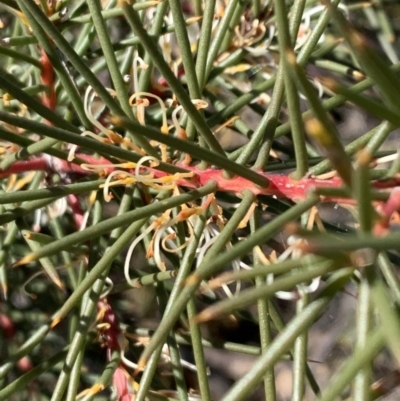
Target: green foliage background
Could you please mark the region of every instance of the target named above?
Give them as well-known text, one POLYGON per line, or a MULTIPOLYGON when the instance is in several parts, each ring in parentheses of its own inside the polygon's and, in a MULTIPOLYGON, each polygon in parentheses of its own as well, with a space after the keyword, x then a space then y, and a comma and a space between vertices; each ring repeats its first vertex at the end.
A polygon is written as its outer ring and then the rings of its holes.
POLYGON ((396 0, 353 1, 175 0, 154 1, 0 0, 2 27, 0 49, 0 138, 1 142, 0 249, 0 400, 212 400, 235 401, 251 399, 332 400, 338 399, 369 400, 390 395, 399 385, 400 323, 398 308, 400 302, 398 210, 400 159, 395 131, 400 124, 399 34, 400 9, 396 0), (245 355, 255 356, 242 377, 229 381, 229 365, 245 355), (310 358, 324 334, 334 350, 324 361, 310 358), (350 130, 340 121, 346 116, 362 116, 350 130), (216 368, 215 355, 226 359, 226 368, 216 368), (328 321, 336 308, 339 331, 328 321), (189 167, 202 179, 186 180, 189 167), (275 177, 283 183, 278 192, 271 190, 275 177), (100 156, 106 165, 98 168, 93 165, 100 156), (282 384, 280 371, 291 377, 282 384), (109 162, 121 171, 111 174, 109 162), (132 255, 126 253, 133 242, 132 255))

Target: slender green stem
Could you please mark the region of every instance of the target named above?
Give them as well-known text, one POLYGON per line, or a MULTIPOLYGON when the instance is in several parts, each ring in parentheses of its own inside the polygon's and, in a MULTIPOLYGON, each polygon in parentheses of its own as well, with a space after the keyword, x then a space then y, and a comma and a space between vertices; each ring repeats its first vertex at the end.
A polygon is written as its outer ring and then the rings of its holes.
POLYGON ((362 108, 372 116, 382 120, 386 120, 391 123, 396 127, 400 126, 400 119, 398 116, 398 112, 386 107, 385 105, 377 101, 371 100, 368 96, 362 95, 350 90, 343 86, 333 81, 327 80, 325 83, 327 87, 334 91, 334 92, 342 95, 348 99, 348 101, 352 102, 362 108))
MULTIPOLYGON (((371 314, 371 307, 370 290, 368 282, 364 275, 359 285, 357 319, 357 335, 356 350, 361 351, 365 349, 368 336, 368 334, 371 330, 372 317, 371 314)), ((368 365, 363 367, 354 379, 353 394, 354 400, 365 400, 369 397, 371 381, 371 366, 368 365)), ((372 268, 370 266, 366 268, 372 268)))
MULTIPOLYGON (((97 302, 103 289, 105 280, 107 277, 108 272, 106 268, 100 277, 88 291, 82 302, 82 312, 80 316, 78 327, 71 340, 69 350, 64 362, 63 367, 57 381, 52 397, 51 401, 60 401, 70 381, 70 377, 72 372, 80 376, 81 364, 86 344, 88 332, 92 320, 95 315, 97 302)), ((92 269, 98 258, 99 249, 99 237, 91 240, 87 268, 88 270, 92 269)), ((103 200, 99 192, 93 208, 93 225, 97 225, 102 218, 103 206, 103 200)), ((74 377, 73 381, 77 381, 79 377, 74 377)))
MULTIPOLYGON (((289 112, 289 117, 291 122, 293 142, 294 146, 296 161, 296 170, 293 175, 293 178, 298 179, 302 178, 308 170, 308 161, 305 143, 305 134, 301 117, 299 96, 296 87, 295 82, 292 76, 286 54, 288 50, 292 48, 291 40, 285 3, 279 0, 275 0, 275 13, 277 20, 277 25, 279 33, 278 39, 283 73, 283 78, 285 86, 285 92, 287 100, 289 112)), ((297 15, 301 15, 304 9, 305 0, 296 2, 296 6, 297 15)))
MULTIPOLYGON (((257 300, 258 315, 260 335, 260 340, 261 350, 264 355, 266 353, 272 341, 271 325, 268 300, 265 298, 257 300)), ((271 401, 275 401, 276 399, 275 374, 274 369, 270 369, 265 373, 264 380, 264 388, 266 399, 271 401)), ((258 207, 251 218, 250 225, 251 223, 251 229, 253 233, 259 229, 260 221, 260 215, 258 207)), ((265 283, 265 277, 261 276, 257 276, 255 280, 256 289, 265 283)), ((257 265, 259 262, 258 254, 254 249, 253 254, 253 263, 257 265)))
POLYGON ((381 323, 380 327, 384 327, 384 331, 383 334, 387 345, 396 360, 400 361, 400 342, 397 334, 400 329, 400 321, 395 309, 390 307, 392 304, 392 300, 388 293, 387 288, 381 278, 380 278, 372 268, 367 271, 368 281, 371 291, 371 297, 372 303, 376 309, 381 323))
POLYGON ((74 371, 75 364, 78 360, 79 356, 84 349, 85 342, 91 321, 96 309, 96 304, 101 292, 105 278, 104 274, 102 280, 98 280, 91 291, 91 298, 87 303, 84 312, 80 318, 79 326, 70 344, 69 350, 64 362, 63 368, 53 391, 51 401, 60 401, 63 397, 65 391, 69 383, 71 371, 74 371))
POLYGON ((172 279, 176 277, 178 271, 172 270, 167 270, 169 271, 147 274, 132 280, 132 285, 125 283, 121 283, 114 286, 110 294, 119 293, 128 290, 132 289, 132 286, 139 288, 145 286, 150 286, 158 282, 172 279))
POLYGON ((293 79, 297 79, 298 84, 303 90, 307 98, 315 118, 306 121, 306 131, 321 147, 325 156, 329 159, 332 164, 345 183, 350 186, 352 177, 351 174, 353 169, 349 158, 345 152, 344 148, 341 142, 336 128, 333 123, 329 118, 320 101, 312 85, 308 80, 304 71, 296 61, 295 53, 291 53, 289 62, 293 70, 293 79))
POLYGON ((269 153, 271 148, 275 129, 278 122, 278 117, 280 113, 284 94, 283 70, 280 68, 277 73, 271 102, 268 108, 254 132, 250 140, 240 152, 239 157, 235 160, 239 164, 246 164, 250 159, 255 150, 259 147, 260 142, 263 141, 254 168, 262 168, 266 163, 269 157, 269 153))
POLYGON ((232 18, 237 7, 242 7, 238 4, 244 1, 234 0, 230 1, 224 11, 224 14, 220 20, 212 41, 208 51, 208 54, 205 72, 201 87, 204 87, 207 81, 214 64, 216 58, 221 48, 222 43, 230 25, 232 18))
POLYGON ((374 211, 372 205, 372 197, 370 183, 370 171, 369 166, 371 159, 371 155, 365 151, 361 151, 358 155, 354 179, 354 193, 357 200, 360 226, 360 236, 363 236, 365 232, 370 234, 373 224, 374 211))
POLYGON ((102 183, 103 185, 105 180, 96 180, 92 181, 84 182, 80 183, 57 186, 53 186, 50 188, 19 191, 1 194, 3 195, 0 198, 0 204, 19 203, 24 201, 28 201, 44 199, 51 198, 60 198, 70 194, 81 194, 86 193, 93 190, 97 190, 102 183))
POLYGON ((29 35, 25 36, 15 36, 3 38, 1 40, 1 45, 7 46, 14 47, 24 46, 37 43, 37 38, 29 35))
POLYGON ((75 45, 74 49, 78 55, 82 55, 86 52, 87 52, 93 42, 95 38, 95 33, 96 33, 92 24, 88 24, 82 29, 75 45))
POLYGON ((122 108, 128 116, 132 116, 132 110, 129 106, 126 85, 119 70, 116 57, 111 45, 110 35, 108 34, 106 25, 101 12, 101 5, 99 0, 88 0, 87 3, 90 11, 90 15, 100 43, 107 65, 109 71, 122 108))
POLYGON ((189 91, 190 99, 201 99, 201 94, 198 79, 196 75, 195 65, 187 30, 185 25, 185 21, 181 3, 179 0, 169 0, 168 2, 171 10, 175 26, 175 32, 182 59, 182 63, 184 68, 189 91))
POLYGON ((261 264, 257 264, 253 265, 253 269, 249 269, 229 272, 226 272, 215 278, 212 283, 214 285, 226 283, 234 281, 256 280, 258 276, 263 279, 263 284, 265 284, 265 277, 271 274, 279 276, 297 269, 310 269, 315 267, 319 267, 325 264, 329 260, 325 258, 307 255, 307 256, 297 259, 291 259, 278 262, 267 265, 261 264))
POLYGON ((140 220, 132 223, 127 229, 116 241, 96 264, 79 285, 68 299, 53 317, 53 324, 56 324, 66 316, 70 311, 80 300, 85 293, 90 289, 96 281, 102 277, 107 275, 113 261, 126 246, 130 242, 132 237, 138 233, 145 221, 146 220, 140 220))
POLYGON ((377 259, 378 266, 379 266, 386 281, 395 299, 397 304, 400 305, 400 281, 387 253, 385 252, 380 252, 377 259))
MULTIPOLYGON (((304 399, 305 391, 305 385, 307 362, 308 334, 306 330, 296 338, 294 345, 293 356, 293 380, 292 401, 301 401, 304 399)), ((301 297, 297 303, 296 308, 297 314, 299 314, 306 308, 310 298, 308 294, 304 292, 300 291, 301 297)))
MULTIPOLYGON (((232 15, 229 20, 229 25, 226 31, 222 41, 219 45, 217 56, 228 50, 234 43, 234 39, 236 35, 235 29, 240 28, 239 24, 243 18, 244 9, 246 5, 246 1, 240 0, 235 0, 236 6, 232 15)), ((226 12, 225 10, 222 20, 226 12)), ((215 37, 218 34, 216 33, 215 37)))
POLYGON ((202 337, 201 332, 199 326, 190 321, 193 318, 197 315, 197 310, 194 298, 189 300, 187 308, 188 315, 190 328, 190 335, 197 372, 197 376, 201 397, 203 401, 211 401, 211 395, 209 383, 209 378, 208 378, 206 361, 202 341, 202 337))
POLYGON ((96 383, 104 387, 102 388, 107 388, 112 382, 112 381, 114 374, 120 363, 120 352, 118 351, 113 351, 110 357, 110 361, 104 369, 102 374, 100 378, 96 381, 96 383))
POLYGON ((58 199, 57 197, 52 197, 54 198, 50 198, 39 200, 35 200, 27 202, 20 206, 9 210, 4 212, 5 213, 0 214, 0 225, 6 224, 11 222, 17 219, 28 215, 34 211, 42 208, 49 205, 58 199))
MULTIPOLYGON (((257 356, 261 355, 261 351, 260 347, 237 343, 215 339, 207 340, 202 337, 201 341, 202 347, 219 349, 243 354, 257 356)), ((177 334, 176 337, 179 344, 191 345, 191 334, 177 334)), ((152 330, 142 328, 138 328, 134 330, 135 334, 142 336, 149 337, 153 334, 152 330)), ((288 360, 288 355, 285 355, 281 360, 288 360)))
MULTIPOLYGON (((369 181, 369 167, 370 157, 369 153, 365 151, 360 151, 358 157, 354 180, 355 194, 358 204, 358 209, 360 228, 359 234, 361 238, 366 233, 370 233, 373 225, 373 214, 369 181)), ((371 296, 370 281, 374 279, 373 266, 369 265, 364 268, 368 271, 361 272, 362 276, 359 286, 357 318, 357 337, 356 350, 362 350, 366 345, 367 337, 372 327, 371 304, 371 296), (369 281, 368 277, 372 277, 369 281)), ((357 375, 354 381, 353 394, 354 400, 365 400, 369 398, 371 379, 371 366, 366 365, 357 375)))
POLYGON ((380 148, 386 140, 387 138, 394 129, 394 127, 391 123, 387 122, 382 122, 377 128, 376 132, 364 149, 372 155, 375 155, 376 153, 380 148))
MULTIPOLYGON (((59 276, 55 267, 50 258, 45 257, 39 259, 40 264, 49 277, 60 289, 64 290, 64 286, 59 276)), ((16 223, 27 244, 32 252, 36 251, 40 248, 42 244, 34 240, 29 239, 30 235, 24 235, 28 233, 30 228, 23 219, 17 219, 16 223)))
POLYGON ((400 239, 400 234, 394 233, 389 236, 383 237, 377 237, 366 233, 362 238, 352 235, 348 235, 342 239, 328 234, 322 238, 307 238, 308 243, 307 250, 318 254, 330 254, 340 252, 352 251, 364 248, 371 248, 377 250, 389 250, 398 248, 398 242, 400 239))
POLYGON ((1 170, 6 170, 14 163, 19 160, 26 160, 30 157, 36 154, 43 152, 60 142, 55 139, 49 138, 45 138, 41 140, 31 144, 26 147, 21 149, 18 151, 7 156, 1 161, 0 166, 1 170))
MULTIPOLYGON (((69 378, 67 392, 65 399, 67 401, 74 401, 78 392, 80 384, 81 378, 81 371, 83 362, 84 354, 84 349, 80 349, 73 364, 69 378)), ((75 332, 78 330, 75 328, 75 332)))
MULTIPOLYGON (((168 1, 163 1, 157 8, 156 14, 153 19, 151 29, 149 33, 154 37, 161 37, 163 29, 164 18, 166 13, 168 9, 168 1)), ((144 61, 149 67, 141 72, 139 80, 139 91, 147 91, 150 84, 151 77, 153 72, 153 62, 149 54, 145 53, 144 61)), ((186 22, 184 25, 186 26, 186 22)))
MULTIPOLYGON (((180 400, 184 401, 188 401, 188 392, 185 380, 184 375, 181 358, 174 332, 169 332, 166 342, 168 346, 169 354, 171 361, 172 369, 172 373, 174 377, 178 395, 180 400)), ((165 307, 168 301, 168 298, 164 287, 162 282, 156 284, 156 291, 160 308, 160 312, 162 313, 165 311, 165 307)))
POLYGON ((122 6, 124 10, 127 20, 135 33, 140 39, 143 46, 152 59, 155 65, 160 71, 181 104, 209 147, 221 157, 219 158, 226 158, 225 154, 220 145, 208 127, 205 121, 201 116, 183 87, 177 78, 176 78, 156 46, 153 40, 142 26, 139 16, 136 12, 125 3, 122 6))
MULTIPOLYGON (((189 321, 190 335, 197 372, 197 376, 201 397, 203 401, 211 401, 211 395, 209 383, 208 373, 202 341, 202 335, 199 326, 194 324, 189 320, 198 314, 194 297, 188 303, 187 310, 189 321)), ((195 228, 195 238, 199 239, 204 229, 205 222, 203 218, 199 219, 195 228)), ((194 259, 196 251, 194 245, 190 251, 191 259, 194 259)), ((185 279, 189 273, 189 269, 186 269, 185 279)))
MULTIPOLYGON (((90 128, 91 124, 84 110, 82 99, 68 73, 62 64, 54 46, 52 44, 43 27, 37 17, 38 13, 44 15, 35 3, 31 0, 17 0, 17 2, 24 14, 28 20, 31 27, 40 44, 46 52, 64 88, 71 100, 71 102, 81 122, 86 128, 90 128)), ((47 23, 51 25, 53 24, 46 18, 47 23)))
MULTIPOLYGON (((9 256, 10 252, 11 245, 16 241, 16 237, 18 232, 18 226, 14 223, 9 224, 8 228, 7 233, 4 239, 1 243, 0 258, 1 280, 1 288, 3 296, 3 299, 7 299, 8 290, 7 279, 7 274, 6 270, 7 266, 6 261, 7 263, 7 257, 9 256)), ((4 195, 2 192, 2 196, 4 195)))
MULTIPOLYGON (((386 54, 391 61, 391 62, 395 63, 399 61, 399 59, 395 49, 393 45, 395 41, 395 33, 390 21, 388 14, 388 10, 384 7, 381 0, 378 0, 376 6, 367 8, 373 12, 376 10, 376 18, 379 31, 377 35, 381 45, 386 54)), ((365 14, 369 11, 364 10, 365 14)))
MULTIPOLYGON (((201 92, 196 72, 194 59, 185 23, 182 7, 180 0, 169 0, 169 3, 175 26, 175 31, 176 37, 179 47, 186 79, 188 85, 189 93, 191 99, 201 99, 201 92)), ((193 140, 195 136, 195 128, 193 121, 189 121, 187 128, 187 137, 191 140, 193 140)), ((203 138, 201 138, 200 145, 204 146, 203 138)))
POLYGON ((0 46, 0 54, 7 56, 15 60, 18 60, 23 61, 36 67, 40 69, 41 65, 40 61, 35 58, 28 55, 12 49, 8 48, 9 47, 0 46))
MULTIPOLYGON (((130 35, 130 37, 117 42, 113 44, 113 48, 115 52, 129 48, 133 46, 141 44, 141 40, 138 36, 130 35)), ((171 25, 164 26, 161 31, 160 35, 156 34, 148 34, 153 40, 157 41, 161 36, 175 31, 175 24, 169 24, 171 25)), ((101 49, 97 49, 85 55, 87 59, 93 59, 99 57, 103 54, 101 49)), ((196 20, 190 19, 186 21, 186 26, 189 26, 195 23, 196 20)))
MULTIPOLYGON (((346 76, 351 76, 357 81, 365 78, 365 75, 361 71, 352 69, 348 66, 344 64, 335 61, 318 58, 314 60, 314 65, 321 68, 346 76)), ((313 53, 313 57, 315 57, 315 53, 313 53)))
POLYGON ((204 88, 206 79, 206 69, 207 57, 209 52, 211 35, 215 9, 216 0, 209 0, 205 2, 204 16, 203 16, 200 35, 197 52, 196 61, 196 72, 198 83, 200 90, 204 88))

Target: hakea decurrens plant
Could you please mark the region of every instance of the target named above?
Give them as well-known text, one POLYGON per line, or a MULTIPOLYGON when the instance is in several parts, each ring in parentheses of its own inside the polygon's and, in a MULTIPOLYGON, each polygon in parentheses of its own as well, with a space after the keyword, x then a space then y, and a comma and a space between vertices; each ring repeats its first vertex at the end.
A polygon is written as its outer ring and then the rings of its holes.
MULTIPOLYGON (((260 328, 263 338, 258 354, 267 359, 253 368, 261 370, 239 383, 223 401, 241 401, 259 382, 268 373, 267 394, 271 394, 274 365, 280 356, 287 355, 297 337, 302 351, 295 354, 296 372, 306 372, 306 321, 314 321, 354 273, 357 283, 377 284, 372 275, 364 277, 363 268, 381 263, 393 289, 396 281, 387 268, 389 256, 374 257, 381 249, 388 250, 392 225, 398 223, 400 210, 400 179, 397 165, 399 154, 380 155, 377 148, 399 123, 395 104, 385 109, 358 94, 376 84, 384 101, 395 99, 383 76, 399 89, 396 74, 374 58, 358 35, 342 21, 356 11, 379 9, 381 21, 385 14, 378 3, 343 4, 338 0, 321 4, 297 2, 288 13, 284 2, 254 1, 250 9, 245 2, 221 0, 215 2, 183 1, 106 1, 90 0, 74 5, 70 16, 62 1, 15 0, 3 6, 15 16, 19 24, 12 33, 25 32, 30 52, 39 58, 24 56, 20 61, 33 63, 25 70, 16 63, 7 72, 16 76, 16 89, 4 82, 0 70, 0 87, 10 88, 3 95, 3 106, 15 120, 4 118, 0 134, 14 134, 15 142, 2 138, 0 176, 6 196, 21 193, 26 187, 60 189, 100 178, 86 193, 73 193, 33 207, 32 219, 25 220, 25 205, 3 208, 0 217, 11 234, 17 228, 31 249, 10 259, 11 268, 39 262, 60 293, 72 290, 66 302, 49 318, 43 332, 62 330, 59 323, 75 308, 80 327, 71 319, 71 347, 61 355, 64 365, 52 401, 63 399, 69 375, 81 372, 85 342, 97 342, 104 350, 111 377, 83 383, 85 391, 69 383, 67 399, 90 400, 109 386, 116 401, 175 396, 171 390, 149 390, 156 364, 148 358, 159 353, 159 363, 170 363, 176 377, 177 399, 197 399, 176 372, 182 367, 198 374, 202 399, 209 401, 208 368, 199 356, 203 355, 202 335, 194 325, 228 312, 235 323, 242 318, 234 312, 249 305, 250 299, 258 303, 260 328), (142 279, 164 291, 162 280, 177 278, 166 304, 158 293, 163 318, 154 336, 131 334, 113 303, 112 293, 143 286, 135 267, 139 247, 155 271, 142 279), (336 128, 325 112, 345 102, 347 97, 385 121, 371 138, 349 152, 342 145, 336 128), (338 256, 325 251, 330 236, 315 204, 329 201, 359 213, 360 231, 348 241, 365 241, 373 251, 365 260, 340 249, 341 235, 332 237, 338 256), (135 209, 157 210, 142 221, 119 223, 101 234, 108 244, 98 244, 95 229, 104 226, 100 216, 102 203, 119 204, 121 192, 131 199, 120 203, 121 217, 131 213, 132 187, 139 195, 135 209), (271 334, 265 291, 271 296, 298 303, 299 324, 278 327, 285 335, 277 337, 282 353, 273 355, 275 340, 271 334), (281 143, 273 143, 274 130, 276 138, 290 133, 295 156, 295 173, 268 173, 268 158, 292 157, 292 149, 281 143), (249 138, 248 144, 227 156, 215 137, 228 126, 249 138), (124 15, 132 29, 132 36, 113 44, 104 21, 124 15), (197 362, 193 365, 180 357, 174 336, 190 329, 197 362), (362 82, 348 92, 330 79, 305 68, 310 61, 318 67, 362 82), (85 63, 103 56, 113 84, 105 88, 85 63), (260 213, 269 212, 269 200, 291 206, 283 213, 272 212, 273 219, 259 229, 260 213), (71 45, 65 46, 64 32, 76 24, 93 24, 71 45), (254 132, 243 122, 247 121, 240 109, 245 106, 261 116, 254 132), (309 156, 322 154, 330 164, 321 171, 310 169, 309 156), (59 127, 72 139, 41 143, 41 139, 59 127), (388 162, 395 166, 381 179, 368 176, 375 167, 388 162), (112 251, 118 260, 122 282, 117 285, 111 280, 112 251), (328 22, 335 19, 348 43, 327 31, 328 22), (216 304, 198 314, 194 300, 196 296, 216 304), (266 251, 276 233, 289 234, 281 246, 266 251), (140 360, 128 359, 131 345, 146 348, 140 360), (71 234, 63 234, 59 221, 69 221, 71 234), (62 253, 63 262, 56 267, 51 264, 53 255, 62 253), (94 34, 98 34, 100 49, 90 50, 94 34), (237 97, 238 101, 228 105, 223 91, 237 97), (300 100, 310 108, 303 117, 300 113, 300 100), (125 157, 108 154, 106 149, 124 151, 125 157), (257 296, 242 284, 250 279, 257 296), (248 169, 252 156, 259 150, 253 169, 248 169), (131 235, 126 239, 122 230, 129 225, 131 235), (301 320, 308 309, 315 308, 311 315, 301 320), (40 117, 44 123, 25 124, 40 117), (365 62, 367 53, 373 61, 372 67, 365 62), (64 268, 70 275, 70 282, 64 279, 64 268), (315 142, 306 144, 305 133, 315 142), (88 14, 78 15, 88 4, 88 14), (31 91, 39 96, 23 97, 31 91), (347 153, 356 155, 353 163, 347 153), (57 113, 66 113, 63 121, 57 113), (50 249, 53 243, 61 248, 50 249)), ((14 339, 15 324, 0 307, 0 327, 8 338, 14 339)), ((38 280, 42 269, 23 284, 24 295, 34 302, 38 295, 24 288, 38 280)), ((17 366, 25 372, 34 367, 23 350, 17 366)), ((304 386, 295 378, 293 401, 303 400, 304 386)), ((0 258, 3 268, 11 240, 4 229, 4 251, 0 249, 0 258)), ((9 292, 2 267, 0 282, 5 299, 9 292)), ((9 36, 0 42, 5 46, 23 39, 9 36)), ((388 336, 388 349, 398 350, 394 336, 388 336)), ((367 335, 359 334, 365 347, 367 335)), ((6 57, 19 57, 11 51, 6 57)), ((398 58, 388 51, 390 60, 398 58)))

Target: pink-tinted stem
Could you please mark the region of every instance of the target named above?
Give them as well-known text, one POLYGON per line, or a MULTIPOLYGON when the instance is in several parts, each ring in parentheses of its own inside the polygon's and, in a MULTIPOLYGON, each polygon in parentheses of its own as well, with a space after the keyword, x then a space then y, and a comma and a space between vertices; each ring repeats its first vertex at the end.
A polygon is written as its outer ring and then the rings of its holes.
MULTIPOLYGON (((252 191, 255 195, 274 195, 281 198, 288 198, 294 200, 300 200, 305 198, 310 191, 316 188, 338 188, 344 184, 341 179, 337 177, 331 179, 305 178, 296 181, 292 179, 287 175, 265 173, 260 170, 259 174, 264 176, 269 180, 269 184, 266 188, 262 188, 242 177, 236 176, 230 179, 225 178, 221 169, 210 169, 200 170, 195 167, 182 164, 176 165, 194 173, 194 177, 189 179, 179 178, 175 181, 179 186, 196 189, 200 187, 212 180, 217 182, 219 191, 229 192, 237 194, 241 193, 245 189, 252 191)), ((15 163, 7 170, 0 171, 0 178, 9 176, 11 174, 25 172, 35 170, 42 170, 66 175, 73 174, 87 175, 92 173, 82 168, 77 164, 45 155, 25 161, 15 163)), ((102 158, 97 159, 91 156, 82 154, 75 155, 89 164, 94 165, 110 165, 102 170, 105 176, 115 169, 111 163, 106 159, 102 158)), ((373 187, 377 189, 392 189, 400 187, 400 179, 396 178, 389 180, 372 182, 373 187)), ((152 168, 144 168, 143 170, 153 173, 156 178, 167 176, 171 174, 152 168)), ((349 200, 323 197, 321 200, 326 201, 338 201, 349 202, 349 200)), ((131 169, 126 172, 134 173, 131 169)))

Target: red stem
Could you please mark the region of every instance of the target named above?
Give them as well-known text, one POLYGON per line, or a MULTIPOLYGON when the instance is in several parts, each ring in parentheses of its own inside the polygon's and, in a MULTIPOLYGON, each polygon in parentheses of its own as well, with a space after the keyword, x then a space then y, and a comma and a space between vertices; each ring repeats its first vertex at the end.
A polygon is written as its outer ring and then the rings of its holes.
POLYGON ((55 110, 56 106, 55 78, 55 74, 53 66, 46 52, 42 49, 40 49, 41 57, 41 62, 42 66, 41 71, 41 78, 42 84, 47 86, 47 92, 44 93, 42 97, 42 104, 52 110, 55 110))
MULTIPOLYGON (((223 176, 222 170, 214 169, 198 170, 197 167, 180 164, 178 166, 195 173, 195 177, 188 179, 180 178, 175 182, 180 186, 194 189, 203 186, 212 179, 218 183, 218 191, 230 192, 237 194, 241 193, 245 189, 252 191, 255 195, 267 195, 296 200, 304 199, 310 191, 316 188, 338 188, 344 185, 342 181, 339 177, 324 180, 316 178, 306 178, 296 181, 285 175, 259 172, 259 174, 265 176, 270 182, 267 188, 262 188, 242 177, 238 176, 228 179, 223 176)), ((54 172, 65 175, 74 174, 88 175, 93 173, 83 169, 78 165, 68 161, 45 155, 25 161, 16 162, 7 170, 0 170, 0 178, 4 178, 12 174, 20 173, 35 170, 54 172)), ((78 158, 85 160, 87 164, 96 165, 109 165, 110 167, 103 169, 104 174, 108 175, 115 169, 111 163, 106 159, 102 158, 97 159, 91 156, 83 154, 76 154, 78 158)), ((400 187, 400 178, 391 178, 393 179, 382 181, 373 181, 372 186, 377 189, 392 189, 400 187)), ((152 168, 145 168, 145 170, 153 173, 156 178, 167 176, 171 174, 152 168)), ((321 200, 326 201, 338 201, 350 203, 348 199, 340 199, 323 197, 321 200)), ((126 171, 134 173, 131 169, 126 171)))
POLYGON ((32 171, 48 171, 48 161, 43 156, 38 158, 32 158, 28 160, 24 161, 18 161, 11 165, 8 169, 4 170, 0 170, 0 178, 6 178, 13 174, 25 173, 32 171))
POLYGON ((80 230, 82 226, 84 219, 84 212, 82 209, 80 204, 78 195, 72 194, 68 194, 70 195, 67 195, 68 204, 71 208, 72 210, 72 214, 77 230, 80 230))
MULTIPOLYGON (((325 180, 314 178, 305 178, 295 181, 286 175, 272 174, 261 172, 269 181, 268 187, 262 188, 242 177, 238 176, 228 179, 224 177, 222 170, 211 169, 201 170, 191 166, 180 164, 179 166, 196 173, 191 179, 178 178, 175 183, 180 186, 194 189, 202 186, 212 180, 218 183, 218 191, 229 192, 239 194, 246 189, 251 191, 256 195, 267 195, 290 199, 296 201, 306 198, 307 194, 316 188, 340 188, 343 184, 342 180, 337 177, 325 180)), ((0 178, 16 173, 35 170, 54 171, 62 175, 77 174, 87 175, 92 173, 73 163, 45 155, 22 162, 16 162, 6 171, 0 171, 0 178)), ((373 181, 372 186, 377 189, 392 189, 387 203, 379 202, 377 210, 381 217, 375 224, 374 231, 378 236, 386 234, 390 224, 390 220, 396 211, 400 211, 400 179, 395 177, 389 180, 379 181, 373 181)), ((107 176, 115 169, 111 163, 104 158, 96 159, 89 155, 80 154, 76 156, 92 165, 110 165, 102 171, 107 176)), ((352 199, 348 199, 329 197, 321 197, 321 201, 331 201, 351 205, 356 202, 352 199)), ((168 173, 152 168, 144 168, 143 170, 152 172, 156 178, 168 176, 168 173)), ((76 220, 77 227, 81 227, 82 213, 76 213, 76 220)), ((131 169, 127 172, 134 173, 131 169)), ((74 200, 78 201, 76 195, 74 200)))

